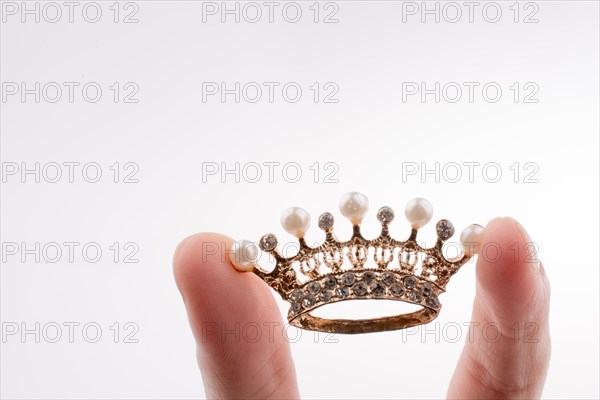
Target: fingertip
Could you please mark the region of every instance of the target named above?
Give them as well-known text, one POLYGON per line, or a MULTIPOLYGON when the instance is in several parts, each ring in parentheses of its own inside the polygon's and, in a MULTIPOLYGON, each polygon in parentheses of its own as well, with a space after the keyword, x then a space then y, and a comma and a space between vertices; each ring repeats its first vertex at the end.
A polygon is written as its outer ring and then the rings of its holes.
POLYGON ((535 253, 537 249, 524 227, 514 219, 506 217, 492 219, 483 230, 476 269, 477 287, 472 319, 474 326, 482 326, 481 330, 467 341, 453 377, 448 394, 448 398, 538 398, 542 390, 549 362, 550 344, 548 319, 549 311, 549 284, 543 272, 543 268, 535 253), (492 340, 487 334, 487 326, 495 326, 500 335, 492 340), (531 327, 535 328, 535 339, 531 334, 531 327))
MULTIPOLYGON (((230 237, 216 233, 207 232, 192 235, 184 239, 178 246, 174 254, 173 267, 175 279, 184 301, 192 329, 198 344, 205 345, 209 342, 202 336, 203 328, 208 324, 238 324, 275 321, 280 322, 281 318, 276 302, 268 286, 253 273, 237 271, 228 257, 234 241, 230 237)), ((222 343, 213 343, 211 350, 222 349, 222 343)))
POLYGON ((223 398, 267 398, 269 393, 278 398, 298 397, 295 374, 289 346, 285 339, 285 328, 276 302, 268 286, 254 273, 237 271, 228 257, 234 240, 218 233, 197 233, 186 238, 177 246, 173 259, 173 270, 176 282, 184 300, 190 324, 197 346, 197 355, 208 397, 223 398))
POLYGON ((202 232, 188 236, 179 243, 175 250, 173 258, 173 272, 177 286, 184 298, 191 288, 196 286, 199 281, 211 280, 212 275, 226 273, 228 261, 226 258, 227 251, 231 246, 233 239, 221 234, 209 232, 202 232))
POLYGON ((477 262, 477 268, 478 294, 482 295, 489 304, 499 304, 503 309, 513 310, 529 303, 535 296, 543 282, 540 278, 540 263, 537 257, 537 245, 532 241, 524 227, 514 219, 509 217, 492 219, 484 229, 480 251, 477 262))

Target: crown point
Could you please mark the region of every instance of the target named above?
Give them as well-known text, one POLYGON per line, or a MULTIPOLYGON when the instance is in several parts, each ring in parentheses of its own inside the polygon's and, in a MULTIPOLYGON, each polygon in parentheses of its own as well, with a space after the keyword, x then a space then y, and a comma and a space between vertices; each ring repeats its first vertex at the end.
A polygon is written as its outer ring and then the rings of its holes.
POLYGON ((439 238, 443 241, 447 240, 454 235, 455 231, 453 224, 448 220, 447 219, 443 219, 439 221, 438 221, 436 225, 436 231, 439 238))
POLYGON ((334 218, 332 214, 328 212, 322 213, 318 220, 318 227, 325 231, 329 231, 332 229, 334 222, 334 218))
POLYGON ((289 233, 299 238, 303 238, 310 225, 310 216, 307 211, 299 207, 290 207, 282 213, 281 221, 282 227, 289 233))
POLYGON ((353 225, 359 225, 368 210, 368 200, 366 196, 358 192, 350 192, 341 197, 339 206, 341 213, 352 222, 353 225))
POLYGON ((252 271, 257 262, 259 251, 258 253, 258 248, 255 243, 247 240, 241 240, 235 242, 232 247, 231 251, 229 254, 230 260, 235 269, 241 272, 247 272, 252 271))
POLYGON ((278 243, 278 241, 275 235, 270 233, 265 235, 260 239, 259 244, 260 248, 264 251, 271 251, 275 249, 278 243))
POLYGON ((411 225, 414 229, 418 229, 423 226, 427 224, 431 219, 433 215, 433 208, 430 202, 423 198, 414 198, 407 203, 405 210, 405 214, 407 219, 411 225))
POLYGON ((483 230, 484 229, 481 225, 473 224, 466 227, 463 231, 460 236, 460 242, 463 249, 464 254, 469 257, 473 255, 478 253, 480 248, 483 230))
POLYGON ((377 214, 377 219, 383 224, 387 224, 391 222, 394 218, 395 216, 393 210, 389 207, 385 206, 380 208, 377 214))

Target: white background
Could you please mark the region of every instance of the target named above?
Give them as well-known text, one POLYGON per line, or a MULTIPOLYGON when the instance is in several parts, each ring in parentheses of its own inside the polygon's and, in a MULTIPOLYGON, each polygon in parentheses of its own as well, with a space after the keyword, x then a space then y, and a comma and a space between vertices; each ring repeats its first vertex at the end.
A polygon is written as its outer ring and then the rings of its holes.
MULTIPOLYGON (((524 224, 536 244, 552 285, 551 315, 552 357, 544 398, 598 398, 598 2, 588 1, 554 1, 516 4, 520 14, 516 23, 513 2, 497 2, 503 14, 495 24, 483 17, 481 2, 469 23, 468 8, 460 3, 463 17, 453 24, 454 11, 439 3, 440 23, 431 15, 403 15, 403 2, 339 1, 325 10, 321 2, 318 24, 313 21, 312 2, 298 2, 303 12, 299 22, 289 23, 282 16, 283 1, 269 23, 266 6, 261 21, 235 23, 231 14, 223 24, 219 13, 204 20, 202 2, 138 1, 128 8, 121 2, 118 23, 113 22, 112 2, 98 2, 103 13, 98 23, 85 22, 80 3, 70 24, 66 5, 61 20, 54 23, 10 13, 2 1, 1 52, 1 153, 3 174, 14 167, 81 162, 71 184, 65 166, 59 183, 20 174, 3 176, 1 199, 3 258, 1 273, 1 393, 3 398, 198 398, 204 393, 195 358, 195 348, 179 293, 172 278, 171 258, 178 241, 197 231, 215 231, 253 240, 272 230, 284 241, 292 240, 279 226, 279 213, 292 204, 302 206, 314 217, 326 209, 338 216, 338 235, 350 235, 350 225, 339 218, 338 199, 345 191, 359 190, 368 196, 372 205, 363 227, 367 236, 377 234, 376 210, 382 205, 393 206, 399 216, 391 232, 400 239, 409 233, 401 211, 410 197, 423 196, 433 202, 436 218, 451 218, 459 232, 469 223, 484 223, 497 216, 512 216, 524 224), (203 83, 280 82, 272 104, 265 93, 257 103, 213 96, 203 101, 203 83), (7 81, 33 88, 36 82, 79 82, 72 104, 64 85, 63 97, 55 103, 29 96, 7 95, 7 81), (6 251, 11 242, 31 248, 36 244, 79 242, 73 263, 66 253, 55 263, 6 251), (449 182, 455 174, 401 176, 409 162, 432 169, 436 164, 480 162, 472 183, 465 167, 458 183, 449 182), (255 174, 202 176, 203 167, 212 162, 233 169, 238 161, 242 170, 249 163, 280 163, 271 183, 265 167, 258 183, 248 182, 255 174), (403 97, 403 82, 425 82, 428 88, 457 81, 463 88, 462 98, 452 104, 453 91, 435 101, 433 95, 403 97), (312 83, 335 83, 338 103, 313 102, 312 83), (137 103, 114 102, 111 84, 135 83, 137 103), (91 103, 81 97, 81 86, 95 81, 104 89, 99 102, 91 103), (89 183, 82 177, 81 164, 99 163, 103 174, 99 182, 89 183), (294 81, 304 90, 296 104, 283 99, 280 87, 294 81), (100 262, 86 262, 80 248, 91 241, 104 250, 100 262), (103 334, 96 344, 87 342, 80 329, 87 323, 99 324, 103 334), (489 81, 500 86, 503 95, 496 103, 485 99, 480 88, 489 81), (136 163, 138 183, 123 183, 124 163, 136 163), (494 173, 483 175, 481 165, 497 162, 503 175, 493 184, 494 173), (125 263, 124 243, 137 244, 136 263, 125 263), (137 326, 136 343, 123 343, 127 321, 137 326), (281 165, 297 162, 303 175, 295 184, 293 169, 282 175, 281 165), (5 333, 12 327, 34 329, 38 322, 40 336, 5 333), (534 103, 523 101, 528 81, 538 88, 534 103), (324 163, 336 164, 335 183, 325 181, 324 163), (525 163, 536 164, 535 182, 525 182, 525 163), (53 344, 42 333, 54 337, 53 323, 62 326, 62 337, 53 344), (123 23, 123 17, 137 6, 137 23, 123 23), (478 82, 472 103, 463 82, 478 82), (68 339, 68 322, 79 323, 72 344, 68 339), (323 23, 324 14, 336 10, 337 23, 323 23), (110 246, 117 241, 122 246, 116 263, 110 246), (120 162, 119 184, 109 166, 120 162), (120 336, 114 344, 114 322, 119 322, 120 336), (520 86, 520 98, 515 103, 513 83, 520 86), (319 163, 320 175, 314 176, 313 163, 319 163), (519 177, 509 169, 519 162, 519 177), (530 13, 537 22, 522 22, 530 13)), ((441 299, 444 309, 430 333, 404 331, 332 338, 291 330, 289 334, 301 336, 291 345, 303 398, 443 398, 467 332, 474 292, 474 264, 468 264, 454 277, 441 299), (455 325, 464 327, 457 341, 455 325)), ((307 240, 323 239, 314 223, 307 240)), ((433 225, 423 229, 424 239, 433 238, 433 225)), ((495 19, 494 9, 488 9, 487 19, 495 19)), ((283 314, 288 305, 278 299, 283 314)))

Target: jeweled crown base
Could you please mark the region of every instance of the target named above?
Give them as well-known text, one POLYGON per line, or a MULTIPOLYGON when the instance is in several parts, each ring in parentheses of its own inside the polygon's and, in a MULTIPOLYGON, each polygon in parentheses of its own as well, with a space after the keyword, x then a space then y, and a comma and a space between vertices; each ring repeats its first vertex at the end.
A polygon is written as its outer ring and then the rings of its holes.
POLYGON ((324 275, 320 279, 307 282, 290 293, 289 300, 291 304, 288 314, 288 320, 291 325, 304 329, 340 333, 365 333, 401 329, 427 323, 436 318, 441 308, 438 297, 442 290, 426 280, 410 274, 395 270, 353 269, 348 271, 341 271, 324 275), (395 300, 422 306, 421 310, 405 314, 380 318, 347 320, 343 319, 325 319, 314 316, 310 313, 320 307, 328 304, 355 299, 372 299, 395 300))

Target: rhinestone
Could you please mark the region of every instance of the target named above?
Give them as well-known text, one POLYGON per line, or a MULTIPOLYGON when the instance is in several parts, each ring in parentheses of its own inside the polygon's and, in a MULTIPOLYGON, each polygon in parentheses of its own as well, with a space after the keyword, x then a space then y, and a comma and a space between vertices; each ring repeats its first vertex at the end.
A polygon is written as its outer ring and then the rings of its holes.
POLYGON ((336 296, 340 298, 344 298, 349 296, 350 292, 348 288, 346 287, 340 287, 335 290, 335 292, 336 296))
POLYGON ((335 278, 333 276, 329 276, 325 278, 324 278, 322 282, 323 287, 324 287, 327 289, 334 289, 337 283, 335 278))
POLYGON ((396 275, 391 272, 384 272, 381 277, 382 282, 386 285, 389 286, 395 282, 396 280, 396 275))
POLYGON ((428 296, 433 292, 433 285, 429 283, 426 283, 421 287, 423 295, 428 296))
POLYGON ((420 302, 422 298, 421 294, 420 293, 415 291, 411 291, 408 296, 411 302, 420 302))
POLYGON ((312 295, 308 295, 304 298, 303 303, 304 307, 307 308, 308 308, 314 305, 316 301, 316 300, 315 296, 312 295))
POLYGON ((367 271, 362 274, 362 279, 365 283, 370 284, 375 280, 377 276, 375 272, 371 271, 367 271))
POLYGON ((341 283, 346 286, 350 286, 354 283, 356 278, 354 274, 353 273, 345 272, 341 277, 341 283))
POLYGON ((320 301, 324 302, 328 302, 332 297, 333 296, 333 292, 330 290, 325 290, 321 292, 319 296, 320 301))
POLYGON ((442 240, 446 240, 453 236, 455 232, 453 224, 448 220, 445 219, 439 220, 436 225, 436 230, 438 237, 442 240))
POLYGON ((321 229, 326 231, 332 228, 334 223, 334 218, 332 214, 328 212, 324 212, 319 218, 318 221, 318 225, 321 229))
POLYGON ((403 295, 404 294, 404 290, 401 284, 399 283, 395 283, 390 286, 390 291, 393 296, 399 297, 403 295))
POLYGON ((304 296, 304 292, 300 289, 295 289, 290 295, 290 299, 295 302, 299 302, 303 300, 304 296))
POLYGON ((372 285, 371 285, 370 289, 371 293, 372 293, 377 296, 382 296, 385 292, 385 286, 381 283, 377 282, 372 285))
POLYGON ((291 305, 290 310, 292 314, 296 314, 300 312, 301 310, 301 303, 299 302, 292 302, 291 305))
POLYGON ((315 294, 319 292, 321 288, 320 283, 318 282, 312 282, 308 284, 306 288, 309 294, 315 294))
POLYGON ((411 289, 415 287, 416 285, 416 279, 412 276, 406 276, 403 281, 404 285, 407 289, 411 289))
POLYGON ((436 308, 440 305, 439 304, 438 300, 434 297, 429 297, 427 298, 426 299, 426 305, 432 308, 436 308))
POLYGON ((275 235, 273 234, 265 234, 260 240, 259 244, 262 250, 266 251, 270 251, 274 250, 277 245, 277 239, 275 235))
POLYGON ((378 220, 382 223, 387 223, 391 222, 394 218, 394 213, 392 209, 389 207, 385 206, 381 208, 380 208, 377 214, 377 216, 378 220))
POLYGON ((354 294, 358 296, 364 296, 367 292, 367 285, 363 282, 359 282, 355 284, 352 289, 354 294))

